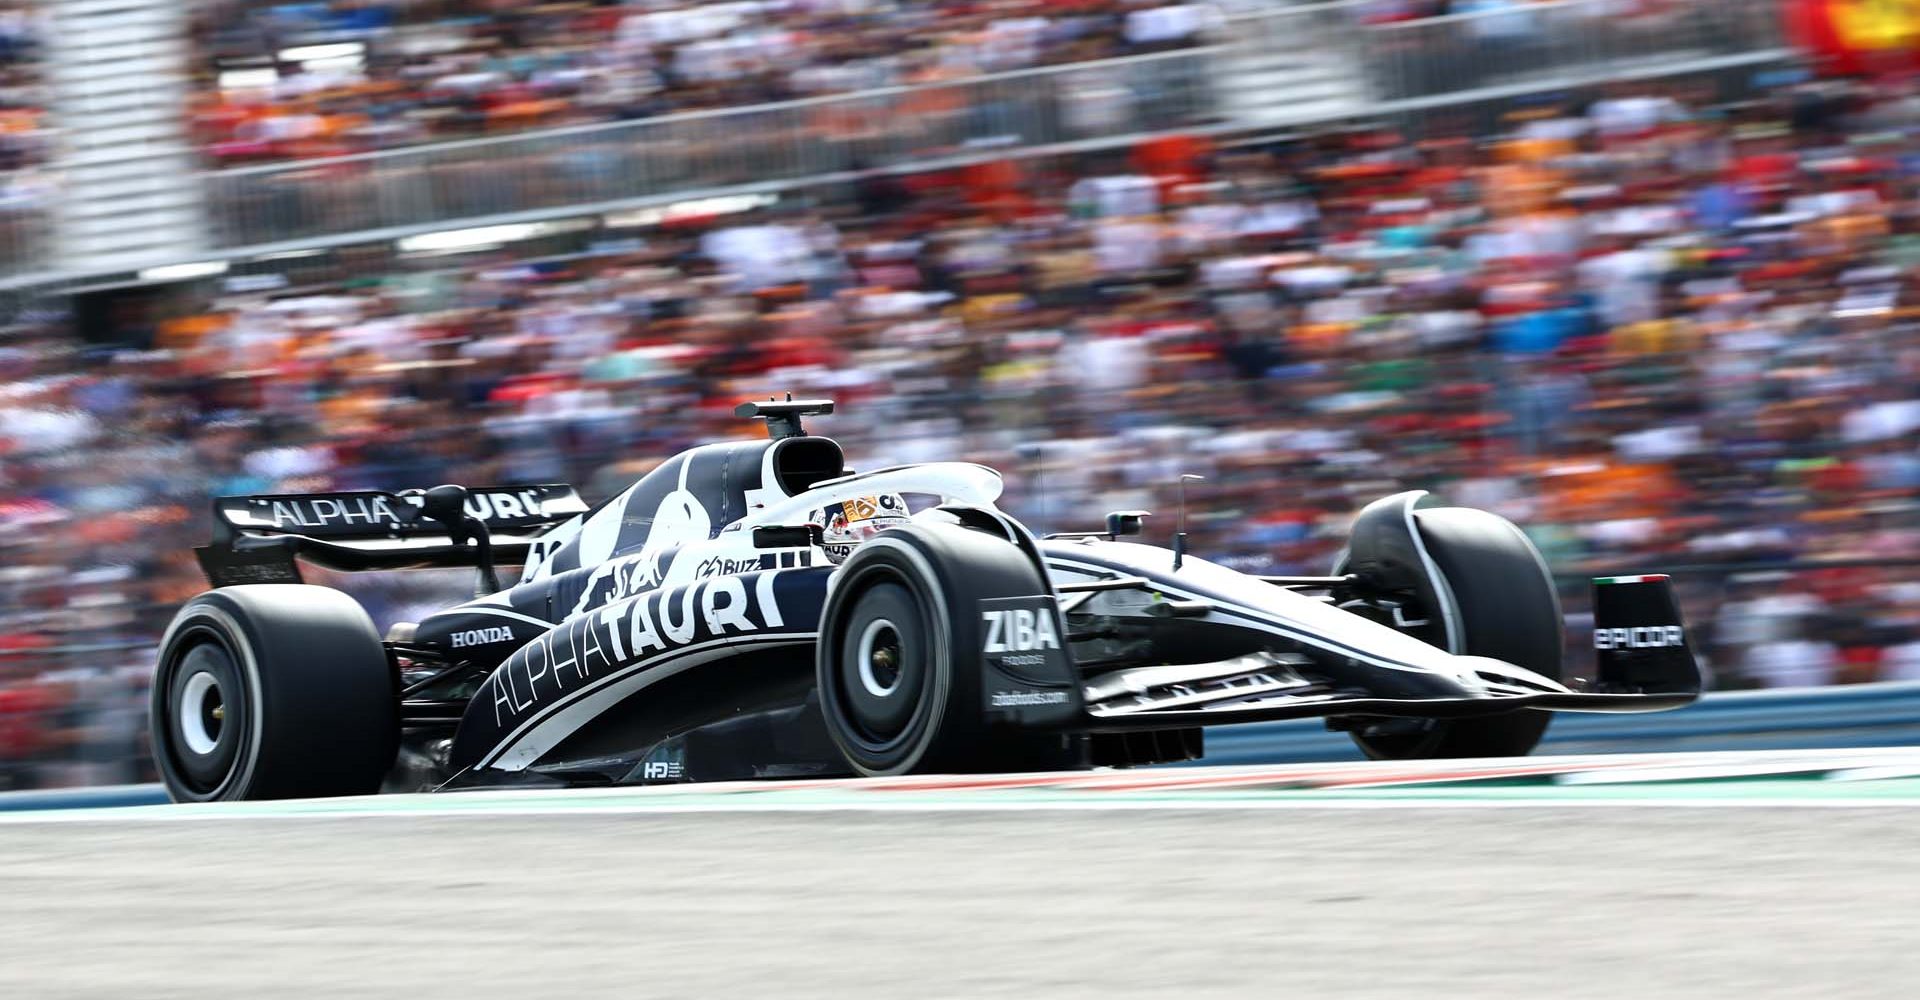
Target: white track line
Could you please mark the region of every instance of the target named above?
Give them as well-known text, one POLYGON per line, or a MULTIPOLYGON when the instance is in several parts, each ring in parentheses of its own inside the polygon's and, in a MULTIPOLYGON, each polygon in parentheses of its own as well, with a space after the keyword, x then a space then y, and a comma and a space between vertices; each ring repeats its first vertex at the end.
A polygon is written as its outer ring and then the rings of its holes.
POLYGON ((1920 799, 1876 799, 1766 798, 1689 800, 1666 797, 1598 799, 1495 799, 1337 798, 1286 799, 1191 799, 1150 801, 1100 798, 1037 801, 888 799, 869 802, 829 802, 719 801, 581 806, 500 803, 471 808, 346 809, 323 811, 231 811, 190 806, 133 807, 126 809, 68 810, 0 814, 0 826, 40 824, 129 824, 308 820, 437 819, 460 817, 547 817, 627 815, 660 817, 725 813, 920 813, 1276 811, 1637 809, 1641 810, 1772 809, 1920 809, 1920 799))

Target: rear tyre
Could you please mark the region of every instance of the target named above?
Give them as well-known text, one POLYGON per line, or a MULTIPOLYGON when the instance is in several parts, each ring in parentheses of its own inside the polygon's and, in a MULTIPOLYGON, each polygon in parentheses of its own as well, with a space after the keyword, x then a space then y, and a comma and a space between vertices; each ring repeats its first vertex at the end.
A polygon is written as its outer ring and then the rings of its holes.
POLYGON ((176 802, 342 796, 376 792, 395 758, 399 733, 396 679, 374 624, 352 598, 330 588, 290 585, 253 585, 222 588, 195 597, 179 611, 164 638, 152 692, 150 728, 157 769, 176 802))
POLYGON ((830 737, 854 771, 869 776, 915 773, 1050 770, 1085 766, 1084 741, 1062 734, 988 728, 985 719, 978 652, 983 644, 980 600, 1048 593, 1040 571, 1018 547, 987 534, 949 525, 915 525, 888 531, 858 547, 838 571, 823 615, 815 668, 822 712, 830 737))
MULTIPOLYGON (((1564 619, 1548 567, 1531 542, 1515 525, 1493 513, 1467 508, 1440 508, 1415 511, 1413 516, 1422 541, 1456 606, 1457 653, 1490 657, 1520 666, 1555 681, 1563 679, 1564 619)), ((1354 740, 1371 759, 1410 759, 1525 756, 1540 742, 1552 717, 1548 711, 1524 710, 1496 716, 1456 719, 1385 720, 1354 730, 1354 740)), ((1422 609, 1436 623, 1441 619, 1440 609, 1422 609)), ((1444 634, 1439 634, 1432 644, 1445 646, 1444 634)))

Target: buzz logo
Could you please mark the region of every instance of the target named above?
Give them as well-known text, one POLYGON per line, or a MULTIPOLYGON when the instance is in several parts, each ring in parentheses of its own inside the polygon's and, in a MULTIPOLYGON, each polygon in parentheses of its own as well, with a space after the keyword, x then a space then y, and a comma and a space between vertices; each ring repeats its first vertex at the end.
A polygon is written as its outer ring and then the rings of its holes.
POLYGON ((999 611, 984 611, 981 616, 987 628, 983 653, 994 654, 1060 648, 1059 638, 1051 615, 1029 609, 1014 609, 999 611))
POLYGON ((715 557, 704 560, 696 568, 694 576, 700 578, 755 572, 763 568, 771 568, 770 561, 762 557, 736 559, 721 557, 715 557))
POLYGON ((1595 630, 1594 645, 1596 649, 1605 650, 1662 648, 1678 647, 1684 644, 1683 628, 1677 625, 1623 628, 1603 628, 1595 630))

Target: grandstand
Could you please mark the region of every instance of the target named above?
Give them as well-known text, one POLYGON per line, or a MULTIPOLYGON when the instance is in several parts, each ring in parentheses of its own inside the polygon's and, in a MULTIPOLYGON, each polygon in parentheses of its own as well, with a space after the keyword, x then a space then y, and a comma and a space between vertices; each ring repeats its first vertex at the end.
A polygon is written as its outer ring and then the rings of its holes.
POLYGON ((52 172, 63 179, 59 199, 42 202, 43 225, 0 256, 0 275, 15 289, 138 279, 138 272, 215 261, 244 264, 288 250, 373 245, 454 228, 555 223, 724 193, 813 188, 876 170, 902 171, 1130 145, 1149 135, 1175 133, 1251 139, 1289 128, 1384 116, 1636 78, 1763 67, 1786 59, 1775 10, 1739 0, 1649 4, 1575 0, 1418 18, 1388 16, 1442 5, 1244 0, 1234 4, 1029 3, 1033 17, 984 19, 959 5, 890 3, 573 4, 535 18, 466 15, 463 4, 236 5, 126 0, 55 0, 47 5, 51 102, 63 136, 52 172), (688 49, 776 51, 769 35, 790 39, 780 64, 712 86, 688 49), (905 35, 919 41, 892 60, 873 58, 905 35))

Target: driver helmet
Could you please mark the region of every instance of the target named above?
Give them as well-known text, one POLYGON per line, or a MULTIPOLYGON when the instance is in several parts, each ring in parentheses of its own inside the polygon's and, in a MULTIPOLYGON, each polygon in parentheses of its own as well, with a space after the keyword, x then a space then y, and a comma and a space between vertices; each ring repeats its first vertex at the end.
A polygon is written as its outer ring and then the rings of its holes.
POLYGON ((901 526, 909 522, 910 516, 905 500, 900 494, 890 493, 851 498, 827 506, 816 512, 812 520, 823 528, 822 544, 830 559, 837 563, 844 560, 858 544, 887 529, 901 526))

